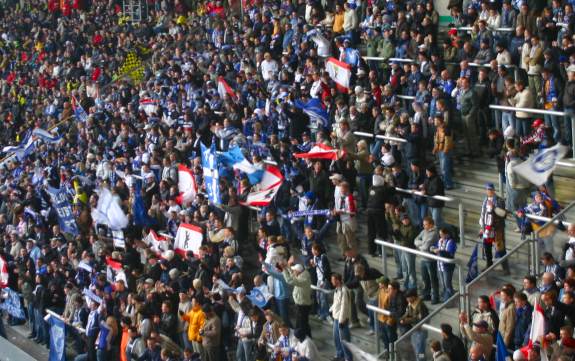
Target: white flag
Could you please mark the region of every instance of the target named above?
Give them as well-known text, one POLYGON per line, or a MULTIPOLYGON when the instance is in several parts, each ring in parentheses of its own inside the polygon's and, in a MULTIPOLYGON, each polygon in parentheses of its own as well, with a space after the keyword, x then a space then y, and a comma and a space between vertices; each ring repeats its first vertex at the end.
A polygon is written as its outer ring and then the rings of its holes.
POLYGON ((525 161, 518 165, 513 167, 514 171, 521 176, 532 183, 539 186, 545 183, 556 167, 558 161, 564 157, 568 150, 568 147, 558 144, 554 146, 540 151, 532 155, 525 161))
POLYGON ((128 218, 123 211, 120 205, 120 200, 118 196, 114 196, 107 188, 103 188, 100 190, 98 202, 96 209, 93 209, 91 214, 93 219, 96 224, 103 224, 114 230, 120 230, 127 227, 129 222, 128 218))
POLYGON ((197 193, 197 186, 194 175, 191 170, 184 165, 179 163, 178 168, 178 185, 179 195, 178 199, 177 199, 179 203, 191 201, 194 199, 197 193))
POLYGON ((117 248, 121 248, 125 249, 125 239, 123 231, 119 230, 117 231, 112 231, 113 246, 117 248))
POLYGON ((345 63, 334 58, 329 58, 326 64, 326 69, 331 78, 337 85, 338 89, 342 92, 346 92, 350 89, 351 66, 345 63))
POLYGON ((183 256, 189 251, 191 251, 197 254, 199 249, 202 244, 203 237, 203 233, 201 228, 197 226, 191 224, 181 223, 177 231, 174 244, 175 251, 179 254, 183 256))

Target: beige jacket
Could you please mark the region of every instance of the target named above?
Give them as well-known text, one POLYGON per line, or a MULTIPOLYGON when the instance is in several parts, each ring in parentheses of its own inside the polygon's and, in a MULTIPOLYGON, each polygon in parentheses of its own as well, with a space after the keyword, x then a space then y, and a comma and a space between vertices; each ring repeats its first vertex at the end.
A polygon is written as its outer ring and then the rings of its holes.
MULTIPOLYGON (((508 98, 509 103, 514 107, 527 108, 534 108, 534 102, 533 97, 528 87, 525 87, 522 92, 517 92, 513 98, 508 98)), ((524 119, 526 118, 530 118, 531 114, 520 111, 516 111, 516 117, 524 119)))
POLYGON ((475 332, 469 324, 460 325, 461 331, 463 335, 473 343, 471 347, 478 346, 482 353, 485 357, 485 359, 489 360, 493 349, 493 338, 491 334, 487 333, 479 333, 475 332))
POLYGON ((505 307, 499 314, 500 321, 499 326, 499 331, 501 334, 505 343, 505 345, 509 347, 513 341, 515 324, 516 320, 516 314, 514 302, 509 302, 505 307))
POLYGON ((351 291, 345 286, 336 289, 333 296, 333 301, 332 305, 329 310, 331 313, 333 318, 341 324, 349 321, 351 316, 351 291))

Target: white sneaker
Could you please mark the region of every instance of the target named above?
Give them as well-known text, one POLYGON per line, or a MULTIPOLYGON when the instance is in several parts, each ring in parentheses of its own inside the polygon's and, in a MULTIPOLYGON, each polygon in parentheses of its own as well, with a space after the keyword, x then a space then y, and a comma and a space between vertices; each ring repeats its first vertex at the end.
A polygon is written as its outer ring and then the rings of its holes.
POLYGON ((370 330, 365 333, 370 336, 375 335, 375 331, 374 331, 370 329, 370 330))

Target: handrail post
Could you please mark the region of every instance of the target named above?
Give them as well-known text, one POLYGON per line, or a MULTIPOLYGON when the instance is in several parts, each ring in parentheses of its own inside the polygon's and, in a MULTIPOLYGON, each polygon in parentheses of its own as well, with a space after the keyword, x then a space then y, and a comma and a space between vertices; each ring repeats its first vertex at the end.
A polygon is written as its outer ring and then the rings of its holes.
POLYGON ((462 267, 461 265, 457 265, 459 282, 459 289, 460 297, 458 307, 459 313, 461 313, 462 309, 465 310, 465 296, 466 298, 465 286, 462 267))
POLYGON ((570 114, 566 115, 570 118, 571 127, 571 131, 572 153, 572 159, 575 159, 575 125, 574 118, 571 116, 572 112, 571 110, 570 114))
POLYGON ((466 244, 465 239, 465 233, 464 228, 465 226, 464 221, 464 216, 465 216, 463 203, 460 199, 458 206, 459 224, 459 228, 461 244, 462 247, 465 247, 466 244))
POLYGON ((381 251, 383 266, 384 273, 387 277, 389 275, 388 272, 388 264, 387 260, 386 249, 385 245, 382 244, 381 247, 381 251))

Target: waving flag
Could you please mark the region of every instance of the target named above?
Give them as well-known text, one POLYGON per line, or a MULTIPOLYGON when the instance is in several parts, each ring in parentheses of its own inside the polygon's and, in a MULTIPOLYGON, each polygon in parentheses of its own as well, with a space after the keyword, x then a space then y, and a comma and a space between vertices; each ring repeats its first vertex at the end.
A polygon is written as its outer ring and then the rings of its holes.
MULTIPOLYGON (((545 327, 546 319, 545 321, 544 311, 539 303, 534 304, 534 309, 532 315, 530 335, 528 344, 519 350, 523 355, 525 360, 529 359, 528 358, 528 353, 533 347, 536 342, 545 342, 544 335, 545 337, 545 327)), ((544 347, 541 347, 541 360, 548 360, 544 347)))
POLYGON ((158 101, 150 98, 145 98, 140 100, 139 105, 139 110, 143 110, 146 114, 148 116, 152 116, 157 113, 158 107, 158 101))
POLYGON ((149 216, 146 210, 140 188, 141 188, 140 182, 136 182, 136 189, 134 193, 134 200, 132 209, 133 215, 133 221, 134 225, 139 226, 148 226, 152 225, 156 223, 155 219, 149 216))
POLYGON ((326 64, 326 69, 331 78, 336 84, 338 89, 342 92, 346 92, 350 89, 351 66, 345 63, 334 58, 329 58, 326 64))
POLYGON ((49 315, 47 321, 50 326, 49 334, 50 336, 49 361, 66 361, 65 348, 65 341, 66 337, 65 328, 65 323, 60 319, 56 317, 49 315))
POLYGON ((88 119, 88 115, 80 103, 75 97, 76 96, 72 96, 72 100, 71 103, 72 109, 77 120, 81 121, 82 122, 86 122, 88 119))
POLYGON ((49 132, 40 128, 36 128, 32 131, 32 135, 42 140, 46 143, 54 144, 59 142, 62 138, 61 136, 57 136, 53 135, 49 132))
POLYGON ((118 197, 113 195, 107 188, 102 188, 100 191, 97 206, 91 213, 93 219, 96 224, 102 224, 107 226, 113 230, 120 230, 127 227, 129 222, 128 218, 125 214, 120 205, 118 197))
POLYGON ((305 103, 300 100, 296 100, 294 103, 295 107, 299 108, 309 116, 311 122, 317 123, 319 125, 325 128, 329 127, 329 115, 326 110, 320 99, 316 98, 312 98, 305 103))
POLYGON ((209 149, 201 142, 201 153, 204 181, 209 200, 216 204, 220 204, 221 202, 220 192, 219 185, 219 175, 217 161, 217 157, 215 148, 215 144, 214 141, 209 149))
POLYGON ((9 278, 8 265, 4 257, 0 256, 0 288, 4 288, 8 286, 9 278))
POLYGON ((234 91, 231 87, 226 81, 223 76, 218 77, 217 89, 218 93, 222 99, 226 96, 224 95, 229 95, 234 101, 237 100, 237 96, 234 91))
POLYGON ((498 330, 496 333, 496 347, 497 345, 496 354, 496 361, 507 361, 508 354, 507 349, 502 336, 500 332, 498 330))
POLYGON ((68 197, 66 190, 62 188, 58 189, 51 187, 47 187, 46 190, 50 198, 53 207, 56 211, 60 227, 64 233, 68 233, 76 237, 79 233, 78 229, 68 197))
POLYGON ((246 295, 249 300, 250 300, 252 304, 261 309, 263 309, 266 305, 271 297, 271 294, 262 292, 262 290, 258 288, 253 288, 250 292, 250 293, 246 295))
POLYGON ((468 271, 466 279, 466 283, 470 282, 477 277, 479 273, 478 266, 478 245, 475 245, 475 247, 471 255, 467 265, 468 269, 468 271))
POLYGON ((243 205, 258 207, 264 206, 268 206, 274 198, 283 183, 284 178, 279 169, 275 166, 267 165, 267 166, 261 181, 254 189, 254 191, 250 192, 247 197, 245 202, 242 202, 243 205))
POLYGON ((182 256, 185 256, 188 251, 192 251, 196 255, 202 243, 203 237, 203 233, 201 228, 197 226, 190 224, 182 223, 179 227, 175 238, 174 247, 175 251, 182 256))
POLYGON ((568 147, 561 144, 554 145, 555 146, 541 150, 531 156, 525 161, 513 167, 514 171, 525 179, 538 186, 544 184, 555 169, 558 161, 562 159, 568 151, 568 147))
POLYGON ((255 166, 246 159, 243 154, 239 147, 233 147, 229 151, 220 153, 219 156, 220 161, 224 164, 247 174, 249 180, 252 185, 257 184, 261 181, 264 173, 264 169, 261 169, 255 166))
POLYGON ((179 195, 176 200, 177 200, 178 204, 182 204, 184 202, 188 202, 194 199, 197 193, 197 186, 195 178, 191 170, 184 165, 179 163, 178 168, 178 185, 179 195))
POLYGON ((8 153, 13 153, 16 158, 20 161, 24 159, 35 150, 35 139, 31 136, 31 132, 28 132, 24 138, 24 139, 19 145, 13 146, 7 146, 2 149, 3 152, 8 153))
POLYGON ((338 160, 338 154, 339 150, 326 145, 322 143, 318 143, 312 147, 309 152, 305 153, 300 153, 294 154, 294 157, 298 158, 317 159, 321 159, 338 160))

